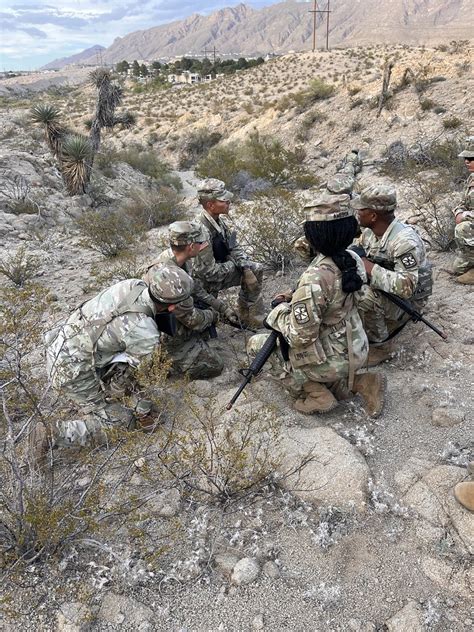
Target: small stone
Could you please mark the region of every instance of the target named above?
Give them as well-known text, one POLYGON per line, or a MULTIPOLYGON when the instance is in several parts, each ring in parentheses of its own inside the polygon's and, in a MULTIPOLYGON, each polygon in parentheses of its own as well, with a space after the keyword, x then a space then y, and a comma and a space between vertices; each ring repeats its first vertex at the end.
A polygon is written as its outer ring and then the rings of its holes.
POLYGON ((230 577, 234 568, 240 559, 237 556, 230 553, 223 553, 215 556, 214 560, 217 569, 226 576, 230 577))
POLYGON ((90 629, 91 612, 89 610, 85 605, 79 602, 69 602, 61 605, 56 620, 57 625, 56 628, 59 632, 85 632, 90 629))
POLYGON ((263 630, 264 628, 264 619, 263 614, 259 614, 254 617, 254 618, 251 623, 251 628, 254 630, 263 630))
POLYGON ((412 600, 407 603, 404 607, 389 619, 386 623, 386 625, 388 632, 406 632, 410 629, 410 632, 424 632, 425 628, 423 620, 423 614, 420 608, 416 602, 412 600))
POLYGON ((239 586, 251 583, 257 578, 260 571, 259 564, 255 558, 246 557, 241 559, 234 567, 231 578, 233 583, 239 586))
POLYGON ((264 574, 265 575, 270 578, 275 579, 279 578, 280 576, 280 570, 276 563, 272 561, 267 561, 263 566, 262 570, 264 574))
POLYGON ((465 418, 465 414, 463 410, 453 408, 441 407, 433 410, 432 415, 432 422, 434 426, 443 427, 451 427, 462 423, 465 418))
POLYGON ((179 513, 180 507, 180 495, 179 490, 174 488, 165 491, 148 501, 147 505, 152 513, 156 514, 161 517, 168 518, 174 517, 179 513))
POLYGON ((145 466, 146 462, 146 460, 144 457, 140 457, 134 461, 134 465, 137 469, 141 469, 145 466))

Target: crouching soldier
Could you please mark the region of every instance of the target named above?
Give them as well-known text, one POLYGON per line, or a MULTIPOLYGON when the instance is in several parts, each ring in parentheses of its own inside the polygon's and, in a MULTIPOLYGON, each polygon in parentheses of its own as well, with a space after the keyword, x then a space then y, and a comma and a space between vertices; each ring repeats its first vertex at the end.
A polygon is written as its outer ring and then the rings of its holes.
MULTIPOLYGON (((61 421, 52 430, 52 444, 63 446, 82 446, 92 443, 101 443, 105 442, 104 427, 111 425, 133 428, 148 416, 152 407, 152 401, 140 397, 140 393, 136 391, 134 372, 142 360, 151 354, 159 343, 160 335, 155 320, 156 308, 145 283, 137 279, 128 279, 115 284, 83 304, 71 314, 66 323, 50 331, 45 337, 47 362, 47 369, 52 385, 75 404, 81 407, 81 418, 61 421), (130 406, 126 406, 118 400, 124 395, 130 395, 130 406)), ((39 425, 37 431, 43 435, 43 442, 39 436, 37 443, 38 451, 44 447, 44 430, 39 425)))
POLYGON ((228 215, 231 201, 233 194, 226 190, 224 182, 216 179, 205 179, 198 187, 198 199, 203 209, 199 219, 204 229, 206 239, 211 246, 201 251, 193 262, 193 276, 199 279, 206 290, 216 296, 220 290, 240 285, 240 291, 238 301, 238 310, 241 321, 251 327, 261 327, 264 317, 261 293, 263 271, 261 265, 250 260, 241 246, 237 243, 235 233, 231 228, 229 221, 224 216, 228 215))
POLYGON ((474 285, 474 137, 468 138, 468 147, 461 152, 458 156, 464 159, 466 167, 469 173, 466 183, 461 202, 454 210, 455 220, 456 224, 455 231, 455 238, 457 249, 457 255, 454 265, 454 272, 457 276, 456 281, 463 284, 470 285, 474 285))
POLYGON ((406 325, 410 318, 403 310, 382 294, 380 290, 410 301, 415 309, 421 309, 432 292, 432 282, 431 267, 427 261, 423 241, 414 228, 399 221, 395 216, 397 202, 395 189, 391 186, 373 185, 366 188, 352 204, 357 211, 362 233, 354 249, 362 258, 369 282, 363 289, 364 294, 358 305, 370 345, 368 360, 368 366, 375 366, 393 356, 391 339, 406 325))
POLYGON ((200 379, 214 377, 222 372, 224 364, 217 350, 209 345, 207 341, 214 331, 214 327, 218 320, 219 316, 218 312, 210 308, 203 309, 196 307, 193 300, 194 288, 193 280, 184 270, 175 264, 157 266, 148 278, 149 282, 149 293, 157 310, 164 312, 156 319, 162 335, 162 344, 172 362, 172 373, 176 375, 183 374, 190 379, 200 379))
POLYGON ((164 251, 148 266, 144 278, 145 282, 149 284, 158 268, 164 266, 177 267, 184 270, 187 274, 193 278, 193 287, 192 296, 194 303, 197 307, 212 309, 217 312, 224 318, 237 324, 239 318, 237 314, 221 300, 211 294, 204 289, 199 279, 193 277, 191 260, 197 256, 201 251, 209 247, 204 228, 198 220, 193 221, 180 221, 172 223, 169 227, 169 239, 170 247, 164 251))

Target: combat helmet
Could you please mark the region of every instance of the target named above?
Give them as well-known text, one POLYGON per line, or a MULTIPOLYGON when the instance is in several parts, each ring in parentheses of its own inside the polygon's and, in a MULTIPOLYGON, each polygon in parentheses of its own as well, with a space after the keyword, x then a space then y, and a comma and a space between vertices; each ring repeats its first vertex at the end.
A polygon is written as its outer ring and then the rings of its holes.
POLYGON ((171 304, 178 303, 186 299, 191 295, 193 288, 193 282, 191 277, 183 270, 176 266, 162 266, 155 271, 149 284, 149 293, 152 299, 160 303, 171 304))

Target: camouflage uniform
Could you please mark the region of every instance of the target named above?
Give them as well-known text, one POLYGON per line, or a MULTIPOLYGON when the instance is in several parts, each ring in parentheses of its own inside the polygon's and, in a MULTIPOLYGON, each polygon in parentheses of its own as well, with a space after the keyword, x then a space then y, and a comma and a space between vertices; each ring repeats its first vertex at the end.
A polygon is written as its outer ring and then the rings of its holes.
MULTIPOLYGON (((362 163, 357 150, 351 150, 346 156, 337 169, 336 174, 329 179, 326 184, 326 188, 329 193, 338 195, 341 194, 347 194, 351 195, 355 184, 357 174, 361 171, 362 163)), ((300 257, 305 261, 310 262, 313 258, 310 246, 305 236, 302 236, 295 241, 294 248, 300 257)))
MULTIPOLYGON (((363 295, 358 305, 367 334, 370 342, 380 343, 384 341, 401 325, 410 319, 404 312, 376 290, 382 290, 405 299, 410 299, 415 309, 420 309, 426 302, 427 297, 431 294, 431 270, 426 258, 425 248, 422 240, 414 228, 394 219, 380 239, 368 228, 362 228, 362 235, 357 241, 364 249, 369 260, 375 263, 370 278, 369 285, 363 287, 363 295)), ((365 189, 353 204, 355 209, 367 209, 377 211, 396 210, 396 193, 394 187, 374 185, 365 189)))
POLYGON ((54 387, 60 390, 77 404, 86 405, 84 419, 61 422, 53 433, 56 443, 60 445, 84 445, 101 432, 102 426, 113 423, 128 427, 133 426, 134 414, 145 415, 151 410, 151 402, 132 396, 134 407, 129 409, 110 399, 133 391, 133 372, 143 358, 151 354, 161 338, 154 320, 154 308, 145 283, 136 279, 129 279, 115 284, 88 301, 72 313, 65 324, 50 331, 46 336, 47 370, 54 387))
MULTIPOLYGON (((240 285, 239 304, 257 315, 263 310, 261 292, 263 269, 261 265, 250 260, 241 246, 236 243, 235 234, 231 227, 228 219, 221 216, 216 221, 204 208, 198 218, 203 227, 205 236, 211 247, 203 250, 193 261, 193 277, 199 279, 206 290, 216 296, 220 290, 240 285), (252 270, 257 280, 257 285, 253 288, 248 287, 245 278, 245 269, 252 270)), ((233 194, 225 190, 225 185, 222 181, 215 179, 207 179, 202 181, 198 189, 198 196, 200 201, 213 200, 232 200, 233 194)))
MULTIPOLYGON (((355 371, 363 367, 368 354, 368 341, 356 306, 357 294, 344 294, 341 285, 342 274, 330 257, 318 253, 300 279, 290 303, 282 303, 276 306, 265 319, 271 328, 282 333, 289 346, 289 362, 284 363, 281 353, 273 354, 270 359, 270 371, 274 377, 281 379, 286 388, 296 396, 307 382, 324 383, 329 386, 335 386, 342 380, 346 382, 355 371)), ((352 215, 347 194, 334 196, 323 194, 307 207, 309 221, 328 221, 352 215)), ((248 350, 251 355, 255 355, 265 342, 268 334, 259 334, 249 339, 248 350)), ((356 261, 359 276, 365 281, 366 276, 362 261, 355 253, 350 253, 356 261)))
MULTIPOLYGON (((454 272, 459 275, 463 274, 474 267, 474 173, 471 173, 467 180, 460 205, 453 210, 455 217, 462 213, 463 217, 462 221, 455 226, 455 238, 458 251, 454 264, 454 272)), ((467 158, 474 158, 474 142, 472 147, 461 152, 460 157, 467 158)))
POLYGON ((198 309, 194 303, 194 284, 193 280, 186 271, 179 267, 172 256, 164 266, 166 257, 162 256, 163 266, 153 266, 153 270, 149 270, 146 277, 149 285, 151 294, 159 301, 165 304, 174 304, 175 308, 172 314, 176 319, 177 323, 176 333, 172 336, 163 332, 161 341, 172 362, 172 369, 174 374, 184 374, 191 379, 200 379, 218 376, 222 371, 224 364, 217 351, 207 344, 208 330, 215 320, 215 312, 211 309, 198 309), (180 293, 175 293, 178 286, 180 293))

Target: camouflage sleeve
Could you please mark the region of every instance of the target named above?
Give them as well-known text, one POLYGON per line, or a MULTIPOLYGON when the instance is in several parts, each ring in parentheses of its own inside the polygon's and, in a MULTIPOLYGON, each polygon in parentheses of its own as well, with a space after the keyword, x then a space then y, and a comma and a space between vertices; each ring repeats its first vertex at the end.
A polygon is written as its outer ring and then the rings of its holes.
POLYGON ((176 304, 176 308, 173 312, 177 320, 190 330, 201 332, 208 328, 213 323, 214 317, 213 311, 210 309, 203 310, 195 307, 192 296, 176 304))
POLYGON ((458 214, 463 213, 463 220, 474 220, 474 177, 471 175, 468 179, 466 186, 464 190, 461 202, 453 211, 456 218, 458 214))
POLYGON ((134 314, 126 314, 129 323, 135 321, 135 324, 123 333, 121 340, 125 346, 124 350, 132 357, 139 359, 153 352, 154 349, 160 340, 160 335, 153 318, 141 313, 134 314))
POLYGON ((394 271, 389 270, 375 263, 370 276, 370 286, 374 289, 383 290, 405 299, 411 298, 415 290, 418 280, 418 271, 420 262, 417 250, 414 244, 409 244, 408 250, 406 241, 403 248, 402 244, 394 250, 394 271))
POLYGON ((192 261, 192 276, 204 282, 216 284, 221 284, 227 277, 231 273, 235 270, 236 266, 234 262, 230 260, 222 263, 216 262, 212 248, 212 238, 207 230, 206 239, 209 243, 208 247, 201 251, 192 261))
POLYGON ((314 343, 318 340, 322 315, 327 304, 327 297, 322 285, 318 283, 300 286, 293 294, 291 303, 282 303, 272 310, 266 319, 269 325, 274 329, 281 332, 291 347, 304 347, 314 343))
POLYGON ((219 313, 223 313, 227 307, 223 302, 206 291, 202 285, 199 279, 193 278, 194 289, 192 295, 193 299, 203 302, 211 308, 219 313))

